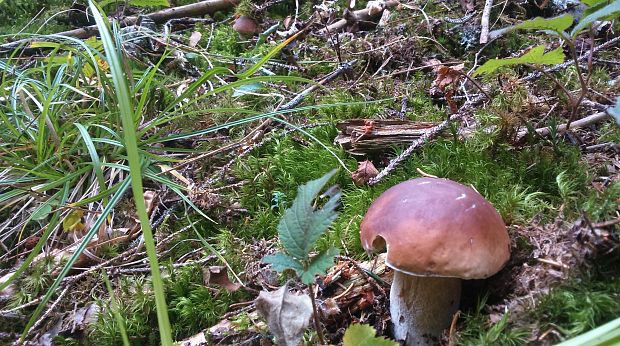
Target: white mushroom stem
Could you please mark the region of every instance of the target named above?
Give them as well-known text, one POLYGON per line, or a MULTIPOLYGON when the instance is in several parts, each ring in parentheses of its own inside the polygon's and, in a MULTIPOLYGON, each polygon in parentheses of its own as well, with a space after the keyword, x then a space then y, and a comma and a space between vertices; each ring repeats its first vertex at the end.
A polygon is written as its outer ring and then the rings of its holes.
POLYGON ((454 314, 458 310, 461 290, 461 279, 455 278, 414 276, 395 270, 390 293, 390 311, 393 324, 393 335, 396 340, 404 340, 406 346, 438 345, 443 330, 449 327, 454 314))

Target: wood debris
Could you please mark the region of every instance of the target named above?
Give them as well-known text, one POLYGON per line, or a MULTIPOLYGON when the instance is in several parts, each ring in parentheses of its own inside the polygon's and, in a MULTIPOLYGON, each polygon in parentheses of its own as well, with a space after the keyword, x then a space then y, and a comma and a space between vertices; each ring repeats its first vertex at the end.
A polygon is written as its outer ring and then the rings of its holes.
POLYGON ((412 142, 418 139, 437 124, 430 122, 418 122, 406 120, 364 119, 350 119, 335 125, 340 132, 333 142, 340 145, 346 150, 353 155, 364 155, 389 150, 395 147, 408 145, 412 142))

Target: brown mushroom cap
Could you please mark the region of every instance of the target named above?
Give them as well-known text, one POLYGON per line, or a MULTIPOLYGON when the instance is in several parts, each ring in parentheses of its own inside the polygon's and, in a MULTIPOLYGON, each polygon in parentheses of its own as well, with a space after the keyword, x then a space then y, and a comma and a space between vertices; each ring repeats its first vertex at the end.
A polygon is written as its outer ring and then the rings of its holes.
POLYGON ((250 17, 246 16, 239 16, 235 21, 233 28, 235 31, 243 35, 254 35, 260 31, 259 27, 255 20, 250 17))
POLYGON ((380 250, 387 244, 387 264, 394 269, 413 275, 428 276, 455 277, 466 279, 479 279, 488 277, 494 274, 504 266, 510 257, 510 241, 502 218, 492 205, 473 189, 450 180, 433 178, 417 178, 395 185, 383 193, 370 207, 361 224, 361 245, 368 251, 380 250))

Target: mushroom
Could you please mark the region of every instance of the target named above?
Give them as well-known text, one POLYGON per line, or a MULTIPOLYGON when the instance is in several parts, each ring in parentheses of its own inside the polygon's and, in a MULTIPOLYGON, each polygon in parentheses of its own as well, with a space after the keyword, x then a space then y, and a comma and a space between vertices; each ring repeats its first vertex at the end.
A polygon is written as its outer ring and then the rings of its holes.
POLYGON ((395 270, 390 293, 390 311, 393 324, 393 337, 398 340, 405 340, 405 345, 437 345, 444 329, 448 327, 459 306, 462 279, 480 279, 489 277, 499 271, 510 258, 510 241, 504 222, 496 209, 474 189, 446 179, 432 178, 416 178, 393 186, 372 203, 361 224, 361 243, 366 251, 375 251, 387 247, 386 264, 395 270))
POLYGON ((235 21, 234 26, 233 24, 233 29, 240 34, 246 36, 252 36, 260 31, 259 27, 255 20, 248 16, 239 16, 235 21))

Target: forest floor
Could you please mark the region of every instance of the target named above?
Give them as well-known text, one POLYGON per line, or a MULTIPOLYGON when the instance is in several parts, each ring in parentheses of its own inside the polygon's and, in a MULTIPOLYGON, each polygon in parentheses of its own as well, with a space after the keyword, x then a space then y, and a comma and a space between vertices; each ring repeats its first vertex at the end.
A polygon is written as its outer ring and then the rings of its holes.
POLYGON ((43 10, 26 0, 10 8, 0 6, 0 117, 0 344, 65 345, 122 345, 124 331, 132 345, 160 344, 160 313, 156 307, 157 282, 162 282, 172 337, 184 345, 216 344, 269 345, 277 342, 254 303, 260 291, 274 291, 286 283, 293 293, 308 293, 310 288, 289 271, 279 273, 262 259, 282 249, 277 225, 296 197, 298 187, 337 168, 333 182, 342 192, 337 218, 313 250, 339 249, 332 266, 311 285, 321 312, 320 333, 311 325, 302 337, 303 344, 342 344, 346 328, 355 322, 370 325, 381 335, 390 338, 389 289, 393 272, 379 255, 364 252, 359 236, 360 224, 372 201, 393 185, 420 176, 447 178, 472 187, 492 203, 506 223, 511 241, 511 259, 499 273, 487 279, 464 281, 460 310, 437 343, 448 345, 550 345, 575 337, 620 316, 620 273, 618 225, 620 221, 620 128, 612 116, 620 112, 620 25, 607 15, 585 24, 591 9, 559 1, 487 1, 489 12, 481 2, 436 0, 423 3, 388 1, 358 2, 352 10, 345 1, 216 1, 222 8, 195 10, 191 16, 167 17, 159 0, 101 4, 112 22, 125 23, 109 30, 116 53, 111 55, 97 25, 88 4, 48 1, 43 10), (134 176, 129 142, 136 141, 139 173, 134 176), (151 276, 150 239, 162 274, 151 276), (129 191, 131 178, 142 176, 143 189, 129 191), (141 215, 133 196, 143 194, 146 214, 141 215), (549 32, 558 28, 575 33, 562 39, 549 32), (251 33, 238 33, 241 20, 248 20, 251 33), (139 225, 148 216, 153 235, 139 225), (532 21, 536 17, 552 18, 543 24, 532 21), (497 58, 503 66, 484 64, 497 58))

